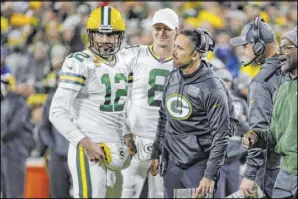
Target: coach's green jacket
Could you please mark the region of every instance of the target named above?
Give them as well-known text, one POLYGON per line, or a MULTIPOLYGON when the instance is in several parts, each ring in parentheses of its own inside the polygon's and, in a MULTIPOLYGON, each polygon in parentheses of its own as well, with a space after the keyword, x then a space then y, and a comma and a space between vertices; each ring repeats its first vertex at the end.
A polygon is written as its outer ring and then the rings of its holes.
POLYGON ((297 79, 289 80, 282 84, 278 90, 274 103, 272 119, 269 130, 264 133, 258 133, 259 137, 259 142, 256 144, 265 148, 267 141, 269 145, 274 146, 277 153, 281 154, 281 169, 287 172, 287 173, 297 175, 297 118, 297 79))

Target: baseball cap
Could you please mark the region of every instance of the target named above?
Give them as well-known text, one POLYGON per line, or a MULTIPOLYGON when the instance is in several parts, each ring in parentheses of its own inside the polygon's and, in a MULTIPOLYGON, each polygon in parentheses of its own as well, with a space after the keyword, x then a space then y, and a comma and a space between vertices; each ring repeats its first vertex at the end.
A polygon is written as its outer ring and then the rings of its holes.
POLYGON ((158 23, 160 23, 164 24, 170 28, 171 29, 179 28, 179 20, 178 16, 173 10, 169 8, 164 8, 166 9, 161 9, 155 12, 153 19, 152 26, 158 23))
MULTIPOLYGON (((244 26, 244 27, 240 36, 235 38, 230 39, 230 44, 235 47, 240 46, 242 46, 246 44, 251 43, 251 44, 255 43, 254 39, 253 30, 254 32, 253 24, 254 24, 253 22, 244 26)), ((259 38, 265 42, 265 44, 273 42, 275 39, 275 35, 274 31, 270 25, 264 22, 260 22, 259 29, 259 38)))

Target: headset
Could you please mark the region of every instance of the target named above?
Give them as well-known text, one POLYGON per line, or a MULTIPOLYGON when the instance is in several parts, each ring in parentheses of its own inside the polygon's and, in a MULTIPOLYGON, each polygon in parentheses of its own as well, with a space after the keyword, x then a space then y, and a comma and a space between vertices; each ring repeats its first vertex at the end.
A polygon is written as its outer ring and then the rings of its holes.
POLYGON ((209 51, 214 51, 215 47, 215 39, 213 37, 207 30, 203 29, 195 28, 197 29, 193 29, 200 35, 200 39, 198 40, 197 41, 196 45, 195 50, 201 53, 205 53, 209 51))
MULTIPOLYGON (((215 40, 211 34, 206 30, 205 29, 193 28, 195 29, 190 29, 194 31, 199 35, 199 40, 198 38, 195 47, 193 51, 193 56, 195 53, 195 51, 199 52, 203 54, 207 54, 209 50, 210 51, 214 51, 215 47, 215 40)), ((190 62, 179 67, 181 68, 185 68, 189 66, 193 61, 192 59, 190 62)))
POLYGON ((265 21, 264 20, 264 19, 260 17, 256 17, 253 24, 253 33, 254 41, 253 50, 255 55, 258 56, 262 55, 265 52, 266 46, 265 42, 260 38, 260 23, 265 21))
POLYGON ((240 65, 247 66, 257 59, 259 57, 265 52, 266 46, 265 42, 260 38, 260 24, 261 22, 265 22, 263 18, 259 17, 256 17, 253 23, 253 36, 254 40, 253 49, 255 56, 252 60, 247 63, 246 63, 242 61, 240 65))

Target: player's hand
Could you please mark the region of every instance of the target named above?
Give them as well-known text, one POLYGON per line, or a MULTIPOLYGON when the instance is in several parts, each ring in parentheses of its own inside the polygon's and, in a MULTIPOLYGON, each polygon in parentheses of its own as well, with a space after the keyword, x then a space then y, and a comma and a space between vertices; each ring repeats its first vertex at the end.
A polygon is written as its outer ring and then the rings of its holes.
POLYGON ((200 184, 198 188, 197 188, 195 193, 193 197, 196 198, 198 198, 198 196, 202 196, 205 197, 208 193, 211 194, 212 194, 214 189, 215 181, 212 180, 208 178, 204 177, 203 178, 200 182, 200 184))
POLYGON ((129 150, 130 156, 134 156, 137 152, 137 150, 133 136, 133 134, 127 134, 129 135, 125 135, 124 138, 125 141, 124 142, 128 148, 129 150))
POLYGON ((254 146, 257 142, 258 141, 258 137, 256 133, 253 131, 249 131, 245 133, 242 139, 242 145, 246 148, 250 148, 254 146))
POLYGON ((104 160, 105 160, 105 156, 104 152, 99 145, 90 140, 89 138, 85 137, 80 141, 80 145, 84 148, 84 152, 88 160, 97 162, 100 161, 100 162, 104 160))
POLYGON ((159 164, 158 159, 154 159, 152 160, 151 160, 149 168, 149 170, 152 175, 152 176, 156 176, 157 175, 159 171, 158 166, 159 168, 159 164))
POLYGON ((248 197, 253 195, 254 193, 255 195, 256 189, 256 185, 254 181, 246 178, 243 178, 243 179, 240 185, 240 190, 243 196, 248 197))

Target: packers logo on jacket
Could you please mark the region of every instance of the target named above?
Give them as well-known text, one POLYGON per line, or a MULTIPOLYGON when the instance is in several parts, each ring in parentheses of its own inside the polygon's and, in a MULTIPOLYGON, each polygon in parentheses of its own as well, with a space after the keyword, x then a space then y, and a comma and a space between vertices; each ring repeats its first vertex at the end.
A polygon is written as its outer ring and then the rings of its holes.
POLYGON ((166 107, 170 115, 175 119, 179 120, 183 120, 188 119, 192 112, 192 106, 191 104, 186 97, 179 94, 173 94, 169 96, 168 96, 166 100, 166 107))

